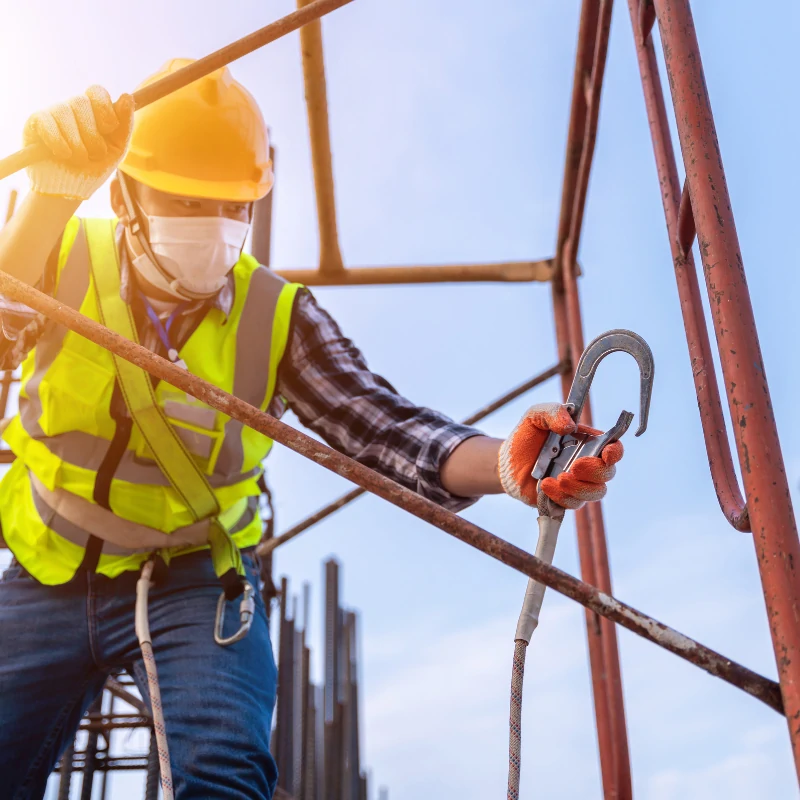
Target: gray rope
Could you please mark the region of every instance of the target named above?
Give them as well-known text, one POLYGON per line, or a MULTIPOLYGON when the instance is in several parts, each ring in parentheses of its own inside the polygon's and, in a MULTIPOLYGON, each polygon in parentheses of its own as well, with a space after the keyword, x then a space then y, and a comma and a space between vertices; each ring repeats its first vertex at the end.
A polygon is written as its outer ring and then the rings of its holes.
POLYGON ((161 776, 161 783, 164 800, 173 800, 174 794, 170 761, 158 677, 149 628, 148 597, 154 567, 153 560, 148 560, 143 567, 136 589, 135 627, 147 676, 151 708, 161 776))
POLYGON ((523 682, 527 643, 521 639, 516 639, 515 644, 512 671, 510 703, 509 738, 509 764, 507 800, 519 800, 519 790, 521 766, 521 725, 523 682))
POLYGON ((173 789, 170 760, 169 756, 161 697, 152 645, 150 642, 141 642, 141 650, 148 681, 148 686, 153 718, 153 726, 155 733, 160 768, 162 789, 165 800, 173 800, 173 789))

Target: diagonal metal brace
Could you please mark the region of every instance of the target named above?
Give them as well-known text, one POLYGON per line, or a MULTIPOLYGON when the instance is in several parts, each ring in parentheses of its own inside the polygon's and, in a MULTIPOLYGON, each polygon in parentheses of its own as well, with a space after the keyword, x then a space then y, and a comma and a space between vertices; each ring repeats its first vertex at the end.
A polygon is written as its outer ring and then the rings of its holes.
POLYGON ((164 359, 6 273, 0 271, 0 294, 24 304, 223 413, 457 538, 473 547, 661 647, 760 700, 774 710, 783 714, 783 704, 779 685, 584 582, 564 572, 370 469, 164 359))

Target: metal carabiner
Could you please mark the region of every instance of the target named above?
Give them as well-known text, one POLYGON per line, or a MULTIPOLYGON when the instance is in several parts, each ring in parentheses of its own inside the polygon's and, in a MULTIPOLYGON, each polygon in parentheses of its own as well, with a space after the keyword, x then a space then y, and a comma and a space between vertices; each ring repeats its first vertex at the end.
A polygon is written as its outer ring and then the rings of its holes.
MULTIPOLYGON (((566 404, 572 418, 577 422, 587 398, 592 381, 599 363, 608 355, 614 352, 626 352, 636 360, 640 371, 640 401, 639 426, 635 434, 638 438, 646 430, 654 377, 654 359, 649 346, 641 336, 629 330, 615 329, 598 336, 585 349, 578 363, 566 404)), ((599 436, 580 433, 561 435, 553 432, 549 433, 532 472, 532 477, 540 480, 545 477, 554 477, 568 469, 577 457, 597 456, 606 445, 619 440, 628 429, 633 419, 633 414, 624 410, 614 426, 599 436)))
POLYGON ((224 592, 220 595, 217 606, 214 634, 215 642, 221 646, 228 646, 243 639, 249 631, 252 624, 255 611, 254 589, 250 583, 245 580, 242 598, 239 607, 240 627, 233 635, 227 638, 223 637, 223 629, 225 613, 226 596, 224 592))

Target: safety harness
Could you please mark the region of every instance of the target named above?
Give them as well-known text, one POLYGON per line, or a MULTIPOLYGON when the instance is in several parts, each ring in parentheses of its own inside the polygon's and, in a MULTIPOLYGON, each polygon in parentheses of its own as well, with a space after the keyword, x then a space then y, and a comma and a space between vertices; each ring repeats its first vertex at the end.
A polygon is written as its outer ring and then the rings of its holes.
MULTIPOLYGON (((248 633, 254 614, 254 588, 246 579, 240 551, 219 519, 220 507, 213 489, 157 402, 150 376, 140 368, 114 354, 117 384, 132 421, 138 428, 158 466, 197 522, 208 520, 207 533, 215 573, 222 583, 223 591, 218 601, 214 632, 215 641, 223 647, 242 639, 248 633), (225 601, 241 596, 240 627, 236 633, 226 639, 223 635, 225 601)), ((122 299, 119 260, 114 234, 114 220, 86 220, 91 270, 101 324, 138 344, 136 326, 130 306, 122 299), (116 264, 117 269, 102 269, 95 265, 116 264)), ((169 564, 170 550, 161 547, 144 565, 137 585, 136 630, 147 674, 162 775, 162 786, 166 800, 170 800, 172 793, 170 761, 147 612, 148 600, 156 558, 169 564)))

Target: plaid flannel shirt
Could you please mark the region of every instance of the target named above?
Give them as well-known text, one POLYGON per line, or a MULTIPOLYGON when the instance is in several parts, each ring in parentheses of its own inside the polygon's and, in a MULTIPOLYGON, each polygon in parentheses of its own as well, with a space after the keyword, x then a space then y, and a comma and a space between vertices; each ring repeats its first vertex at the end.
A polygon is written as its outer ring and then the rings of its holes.
MULTIPOLYGON (((368 368, 364 357, 352 341, 344 336, 334 319, 320 307, 308 289, 298 294, 293 312, 290 338, 278 375, 276 393, 267 411, 279 418, 289 407, 305 426, 316 433, 332 447, 440 505, 458 512, 478 499, 453 496, 441 485, 440 467, 458 445, 481 431, 457 423, 436 411, 415 404, 398 393, 391 384, 368 368)), ((15 369, 35 346, 48 320, 36 311, 0 297, 0 370, 15 369)), ((133 308, 142 345, 165 357, 164 348, 135 291, 135 275, 126 256, 126 248, 121 247, 122 295, 133 308)), ((188 305, 173 325, 176 346, 181 347, 210 306, 228 314, 233 302, 233 279, 211 300, 188 305)), ((54 261, 52 257, 38 287, 52 295, 54 288, 54 261)))

